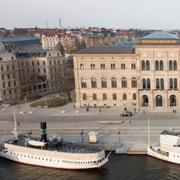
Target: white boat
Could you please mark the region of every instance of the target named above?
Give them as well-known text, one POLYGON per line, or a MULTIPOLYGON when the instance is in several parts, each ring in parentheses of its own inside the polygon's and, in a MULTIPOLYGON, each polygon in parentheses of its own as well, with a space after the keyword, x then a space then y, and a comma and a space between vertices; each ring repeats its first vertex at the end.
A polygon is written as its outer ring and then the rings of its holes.
POLYGON ((158 147, 148 146, 147 150, 147 154, 153 157, 166 161, 173 163, 180 164, 180 132, 169 131, 165 130, 160 135, 160 146, 158 147))
POLYGON ((61 138, 52 137, 47 140, 46 129, 46 123, 41 123, 41 139, 31 137, 30 135, 18 135, 16 125, 14 130, 15 134, 15 137, 4 142, 0 147, 0 156, 13 161, 26 164, 39 166, 55 168, 70 169, 83 169, 98 168, 102 166, 108 162, 108 157, 110 154, 105 158, 105 152, 103 149, 90 146, 86 145, 63 142, 61 138))

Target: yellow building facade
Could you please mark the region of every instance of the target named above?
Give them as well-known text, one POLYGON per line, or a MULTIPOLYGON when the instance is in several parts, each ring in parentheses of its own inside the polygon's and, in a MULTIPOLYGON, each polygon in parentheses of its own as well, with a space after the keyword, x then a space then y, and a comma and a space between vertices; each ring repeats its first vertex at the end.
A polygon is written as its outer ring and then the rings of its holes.
POLYGON ((136 45, 130 46, 112 46, 92 47, 84 49, 74 54, 74 67, 75 83, 76 105, 78 107, 90 106, 103 107, 109 106, 111 107, 116 106, 126 108, 135 109, 139 111, 172 111, 180 108, 180 62, 180 45, 179 38, 172 34, 164 32, 156 32, 142 38, 136 45))

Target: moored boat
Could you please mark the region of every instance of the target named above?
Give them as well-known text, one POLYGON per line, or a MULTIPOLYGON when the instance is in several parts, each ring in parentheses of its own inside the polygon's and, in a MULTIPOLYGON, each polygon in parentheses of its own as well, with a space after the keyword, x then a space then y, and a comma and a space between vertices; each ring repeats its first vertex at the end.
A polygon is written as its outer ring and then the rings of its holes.
POLYGON ((147 154, 153 157, 166 161, 173 163, 180 164, 180 132, 170 131, 164 130, 160 135, 160 146, 158 147, 148 146, 147 149, 147 154))
POLYGON ((73 143, 65 142, 58 136, 52 136, 47 139, 46 128, 46 123, 42 121, 41 126, 41 138, 33 137, 30 135, 21 134, 21 135, 17 133, 17 129, 15 126, 14 132, 15 136, 11 139, 9 139, 2 144, 0 148, 0 156, 13 161, 26 164, 39 166, 56 168, 69 169, 86 169, 97 168, 101 167, 108 162, 108 157, 110 154, 105 158, 105 152, 103 149, 95 147, 85 144, 77 144, 73 143))

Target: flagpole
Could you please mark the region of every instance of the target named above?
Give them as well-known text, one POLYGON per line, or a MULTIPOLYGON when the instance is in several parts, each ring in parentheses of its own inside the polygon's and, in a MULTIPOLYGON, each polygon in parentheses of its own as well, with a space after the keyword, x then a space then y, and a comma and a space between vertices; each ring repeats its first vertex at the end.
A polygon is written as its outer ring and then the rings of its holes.
POLYGON ((148 148, 150 145, 150 120, 148 116, 148 148))

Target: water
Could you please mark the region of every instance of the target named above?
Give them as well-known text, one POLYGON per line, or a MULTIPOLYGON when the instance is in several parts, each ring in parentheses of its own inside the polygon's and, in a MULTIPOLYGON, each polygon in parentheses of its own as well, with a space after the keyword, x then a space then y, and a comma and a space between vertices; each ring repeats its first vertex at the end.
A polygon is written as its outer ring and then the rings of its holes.
POLYGON ((109 162, 103 168, 92 170, 65 170, 46 168, 24 165, 9 161, 0 157, 0 180, 42 180, 99 180, 142 180, 158 180, 160 179, 165 180, 180 179, 180 174, 179 165, 172 164, 162 161, 143 155, 119 155, 111 154, 109 162))

